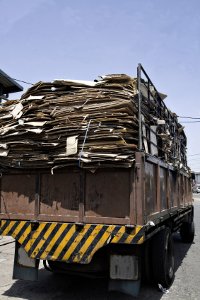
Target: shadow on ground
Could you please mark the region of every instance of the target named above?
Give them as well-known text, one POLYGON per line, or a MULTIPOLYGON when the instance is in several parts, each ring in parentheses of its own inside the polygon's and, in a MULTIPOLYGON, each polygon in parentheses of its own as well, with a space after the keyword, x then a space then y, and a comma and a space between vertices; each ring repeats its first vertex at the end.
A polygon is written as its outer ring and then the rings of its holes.
MULTIPOLYGON (((134 298, 132 297, 121 293, 115 292, 108 292, 108 285, 106 279, 92 279, 76 277, 70 277, 66 275, 55 275, 49 272, 44 269, 40 269, 39 274, 39 282, 22 281, 18 280, 13 283, 13 284, 3 295, 11 298, 15 298, 33 300, 77 300, 83 299, 86 300, 103 300, 107 299, 114 300, 129 300, 134 298)), ((174 234, 174 238, 175 252, 176 270, 180 267, 191 245, 189 244, 183 244, 180 239, 178 234, 174 234)), ((143 283, 141 287, 140 295, 136 299, 140 300, 145 299, 154 300, 158 300, 162 298, 163 294, 155 287, 150 286, 143 283)))

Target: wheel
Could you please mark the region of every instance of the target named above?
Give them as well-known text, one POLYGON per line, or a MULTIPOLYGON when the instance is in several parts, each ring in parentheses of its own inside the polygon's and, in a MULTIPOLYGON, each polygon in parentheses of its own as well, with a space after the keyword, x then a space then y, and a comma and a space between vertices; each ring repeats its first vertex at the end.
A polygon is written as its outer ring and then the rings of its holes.
POLYGON ((188 243, 192 243, 194 239, 195 233, 195 228, 193 220, 192 222, 184 222, 181 227, 180 230, 180 235, 183 242, 188 243))
POLYGON ((165 228, 165 229, 156 234, 152 239, 151 250, 151 260, 152 264, 151 265, 153 276, 153 282, 156 284, 160 284, 165 288, 166 288, 170 287, 174 280, 175 275, 174 258, 174 252, 173 241, 171 232, 169 228, 165 228))

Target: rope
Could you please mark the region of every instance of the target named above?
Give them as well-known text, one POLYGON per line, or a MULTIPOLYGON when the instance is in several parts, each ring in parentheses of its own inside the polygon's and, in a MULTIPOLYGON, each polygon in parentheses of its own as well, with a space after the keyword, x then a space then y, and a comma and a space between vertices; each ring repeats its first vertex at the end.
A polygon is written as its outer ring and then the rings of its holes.
POLYGON ((84 139, 81 150, 79 153, 79 168, 80 166, 81 160, 83 152, 83 151, 87 137, 90 125, 91 121, 91 119, 90 119, 87 126, 85 134, 84 139))

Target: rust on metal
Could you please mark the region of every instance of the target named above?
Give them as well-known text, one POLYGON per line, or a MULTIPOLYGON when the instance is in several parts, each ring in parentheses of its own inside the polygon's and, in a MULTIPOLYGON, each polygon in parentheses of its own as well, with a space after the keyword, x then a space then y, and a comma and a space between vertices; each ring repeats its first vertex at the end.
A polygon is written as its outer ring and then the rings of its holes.
POLYGON ((192 205, 191 188, 190 178, 183 173, 177 171, 169 168, 165 165, 159 163, 159 159, 149 159, 145 158, 144 154, 138 152, 136 155, 136 161, 133 168, 123 169, 104 169, 96 170, 95 174, 85 170, 71 170, 65 169, 52 175, 42 170, 28 174, 22 171, 14 174, 4 174, 1 178, 1 205, 0 218, 4 219, 44 221, 61 222, 70 222, 124 225, 145 225, 147 221, 157 218, 167 212, 192 205))

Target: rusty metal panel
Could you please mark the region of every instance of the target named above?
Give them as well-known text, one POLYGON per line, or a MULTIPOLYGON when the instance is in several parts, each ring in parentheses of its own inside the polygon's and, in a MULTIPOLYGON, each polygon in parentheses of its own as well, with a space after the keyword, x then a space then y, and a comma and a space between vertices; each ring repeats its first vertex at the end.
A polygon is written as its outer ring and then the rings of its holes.
POLYGON ((131 170, 130 177, 130 224, 136 224, 137 215, 136 208, 136 173, 135 164, 134 166, 131 170))
POLYGON ((62 173, 57 173, 53 175, 49 174, 41 174, 40 181, 40 198, 39 219, 44 219, 45 215, 47 220, 49 216, 60 216, 60 218, 70 216, 68 217, 78 216, 79 212, 80 185, 80 178, 79 173, 75 172, 64 172, 62 173))
POLYGON ((136 152, 135 157, 136 158, 135 169, 136 175, 135 184, 136 210, 136 223, 141 225, 145 223, 146 221, 144 218, 144 192, 145 176, 145 172, 144 168, 145 160, 144 154, 140 152, 136 152))
POLYGON ((182 174, 180 174, 179 179, 179 205, 180 207, 184 207, 184 179, 182 174))
POLYGON ((191 180, 187 180, 187 204, 192 204, 193 200, 192 199, 192 185, 190 181, 191 180))
POLYGON ((192 204, 192 186, 190 181, 187 177, 183 176, 183 183, 184 189, 183 200, 184 206, 189 206, 187 205, 192 204))
POLYGON ((1 181, 1 188, 0 215, 2 219, 23 220, 37 220, 43 222, 77 222, 95 224, 117 224, 115 225, 135 224, 144 225, 149 220, 154 220, 167 213, 178 208, 192 204, 191 184, 187 176, 176 171, 169 167, 155 158, 150 158, 146 159, 143 153, 137 152, 134 167, 126 169, 112 169, 110 168, 97 170, 93 173, 87 170, 73 169, 75 168, 59 170, 52 175, 42 170, 38 171, 33 171, 28 174, 20 170, 20 171, 10 174, 3 174, 1 181))
POLYGON ((177 182, 178 184, 177 173, 172 171, 170 172, 169 173, 169 185, 170 191, 169 195, 170 199, 170 207, 173 208, 177 207, 178 205, 178 195, 177 182))
POLYGON ((120 170, 112 169, 107 169, 103 170, 99 170, 94 173, 87 172, 85 180, 85 216, 89 216, 117 218, 128 218, 130 214, 130 169, 118 169, 120 170))
POLYGON ((172 210, 176 210, 180 208, 186 207, 192 204, 192 200, 191 185, 190 179, 188 175, 183 173, 179 173, 178 171, 171 168, 166 165, 162 164, 154 159, 148 158, 145 164, 145 203, 144 214, 146 214, 146 220, 154 220, 168 213, 172 210), (157 178, 153 184, 156 189, 151 188, 151 179, 153 183, 153 176, 157 178), (148 198, 152 198, 151 199, 148 204, 148 198), (156 202, 154 199, 156 196, 156 202))
POLYGON ((161 167, 160 170, 160 195, 161 207, 161 211, 167 209, 167 169, 161 167))
POLYGON ((182 179, 183 189, 183 207, 185 207, 186 201, 187 203, 186 196, 186 179, 183 175, 182 179))
POLYGON ((152 164, 153 163, 146 162, 145 165, 145 211, 146 215, 149 215, 153 213, 157 212, 157 208, 156 197, 157 193, 156 186, 157 181, 156 172, 156 165, 152 164))
POLYGON ((156 205, 156 209, 159 213, 161 211, 160 196, 160 165, 158 164, 156 164, 156 201, 157 207, 156 205))
POLYGON ((35 191, 36 179, 35 175, 19 174, 13 175, 3 175, 1 178, 1 214, 10 215, 19 215, 22 219, 26 219, 27 217, 31 218, 34 214, 35 198, 35 191))

